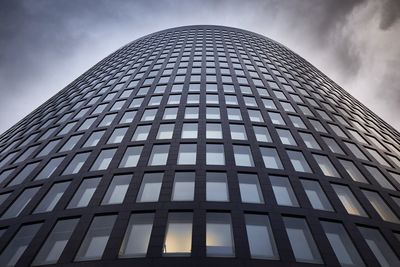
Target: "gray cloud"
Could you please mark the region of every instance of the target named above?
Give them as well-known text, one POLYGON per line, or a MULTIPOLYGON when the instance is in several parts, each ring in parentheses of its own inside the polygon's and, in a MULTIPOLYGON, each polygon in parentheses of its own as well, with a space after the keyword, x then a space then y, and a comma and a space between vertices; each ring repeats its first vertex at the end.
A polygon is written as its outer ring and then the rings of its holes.
POLYGON ((296 1, 283 0, 257 1, 195 1, 173 0, 156 1, 88 0, 84 1, 70 0, 27 0, 23 1, 7 0, 0 2, 0 132, 5 130, 100 60, 123 45, 143 35, 170 27, 193 24, 218 24, 247 29, 267 36, 282 43, 309 61, 395 127, 400 128, 400 119, 395 115, 400 113, 400 61, 400 48, 397 44, 400 33, 399 16, 400 0, 355 0, 321 1, 308 0, 296 1))

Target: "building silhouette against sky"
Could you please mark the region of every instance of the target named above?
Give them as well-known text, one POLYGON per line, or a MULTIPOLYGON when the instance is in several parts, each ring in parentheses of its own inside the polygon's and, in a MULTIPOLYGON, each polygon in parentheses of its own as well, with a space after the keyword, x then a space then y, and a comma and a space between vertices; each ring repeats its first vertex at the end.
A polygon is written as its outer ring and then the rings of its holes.
POLYGON ((400 266, 400 137, 399 133, 302 58, 280 44, 252 32, 222 26, 188 26, 164 30, 141 38, 121 48, 97 64, 41 106, 0 136, 0 266, 153 266, 400 266))

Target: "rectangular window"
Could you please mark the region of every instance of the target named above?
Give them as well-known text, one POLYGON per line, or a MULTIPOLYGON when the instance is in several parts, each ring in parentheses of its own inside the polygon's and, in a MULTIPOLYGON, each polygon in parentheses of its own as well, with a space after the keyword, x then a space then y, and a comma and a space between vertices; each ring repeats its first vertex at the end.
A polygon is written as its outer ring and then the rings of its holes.
POLYGON ((390 246, 386 241, 382 235, 379 230, 371 228, 358 226, 358 228, 370 249, 375 256, 377 260, 381 266, 400 266, 400 262, 398 258, 390 246))
POLYGON ((35 180, 40 180, 49 178, 54 172, 58 167, 64 159, 66 157, 57 157, 59 158, 54 158, 50 160, 37 176, 36 175, 35 180))
POLYGON ((352 267, 365 266, 365 265, 360 256, 349 236, 343 225, 338 223, 323 221, 321 223, 324 230, 325 234, 328 239, 331 246, 341 266, 352 267))
POLYGON ((275 242, 273 234, 268 216, 264 215, 249 214, 245 214, 246 229, 249 246, 251 258, 262 259, 270 259, 275 260, 279 259, 278 251, 275 242))
MULTIPOLYGON (((156 139, 160 140, 161 139, 172 139, 174 128, 174 124, 161 124, 159 127, 158 133, 157 134, 156 139)), ((147 140, 147 135, 146 138, 147 140)), ((145 140, 144 138, 143 140, 145 140)))
POLYGON ((136 167, 140 157, 143 147, 144 146, 132 146, 134 147, 129 147, 127 148, 121 161, 119 167, 120 168, 136 167))
POLYGON ((11 181, 7 186, 9 187, 12 186, 17 185, 23 182, 34 170, 39 164, 38 162, 34 162, 36 163, 31 163, 26 165, 11 181))
POLYGON ((101 259, 104 251, 108 242, 111 232, 117 217, 116 215, 105 215, 103 216, 96 216, 93 220, 75 258, 75 261, 81 261, 96 260, 101 259))
POLYGON ((23 191, 19 196, 4 213, 1 218, 2 219, 7 219, 17 217, 24 209, 30 202, 32 198, 33 198, 40 188, 41 187, 34 187, 32 188, 28 188, 23 191))
POLYGON ((125 112, 119 123, 122 124, 128 123, 132 123, 135 117, 137 112, 135 111, 127 111, 129 112, 125 112))
POLYGON ((220 112, 219 108, 215 107, 206 107, 206 119, 220 119, 220 112))
POLYGON ((225 165, 225 161, 224 146, 221 144, 206 144, 206 164, 209 165, 225 165))
POLYGON ((86 141, 83 146, 84 147, 89 147, 96 146, 99 142, 103 135, 104 135, 105 131, 94 131, 96 132, 92 132, 92 133, 86 141))
POLYGON ((96 160, 93 164, 90 170, 91 171, 103 170, 107 169, 117 149, 106 149, 101 151, 96 160))
POLYGON ((342 165, 348 174, 354 181, 364 183, 369 183, 364 176, 359 170, 353 162, 346 160, 339 159, 339 161, 342 165))
POLYGON ((133 175, 117 175, 113 177, 113 178, 102 201, 102 205, 117 204, 119 204, 123 202, 133 175))
POLYGON ((303 129, 307 129, 306 125, 304 123, 300 117, 292 115, 289 115, 289 118, 294 126, 294 127, 303 129))
POLYGON ((234 108, 227 108, 228 120, 233 120, 242 121, 242 117, 241 114, 240 109, 234 108))
POLYGON ((183 139, 196 139, 198 136, 198 124, 196 123, 184 123, 182 128, 182 132, 181 137, 183 139))
POLYGON ((277 169, 283 169, 283 166, 279 156, 276 150, 277 149, 272 148, 262 147, 260 149, 264 163, 264 164, 266 168, 277 169))
POLYGON ((151 166, 166 165, 170 145, 154 145, 149 159, 148 165, 151 166))
POLYGON ((378 184, 384 188, 391 190, 396 191, 396 190, 393 186, 386 178, 381 172, 378 168, 370 166, 364 165, 364 166, 371 175, 376 181, 378 184))
POLYGON ((318 264, 322 264, 323 262, 317 247, 310 230, 305 219, 288 217, 284 217, 284 222, 286 230, 292 249, 297 262, 314 263, 318 264))
POLYGON ((156 202, 158 201, 161 189, 163 177, 163 173, 147 173, 145 174, 144 174, 137 198, 137 202, 156 202))
POLYGON ((230 124, 230 130, 231 138, 234 140, 247 140, 247 135, 245 129, 243 125, 235 124, 230 124))
POLYGON ((289 180, 287 177, 273 176, 269 176, 273 191, 278 205, 287 206, 291 206, 298 207, 299 205, 296 197, 289 180))
POLYGON ((283 119, 280 113, 272 112, 268 112, 268 114, 273 124, 278 125, 286 125, 286 124, 283 119))
POLYGON ((234 247, 232 226, 231 222, 231 218, 230 214, 224 213, 207 213, 206 218, 206 246, 207 256, 212 257, 231 257, 235 256, 234 247))
POLYGON ((157 109, 149 109, 145 110, 141 118, 141 121, 153 121, 155 118, 157 111, 157 109))
POLYGON ((139 141, 146 140, 148 136, 151 126, 152 125, 138 125, 132 137, 131 141, 139 141))
POLYGON ((165 108, 164 114, 163 116, 163 120, 172 120, 176 119, 178 110, 178 108, 165 108))
POLYGON ((268 130, 267 127, 255 126, 253 126, 254 134, 255 132, 256 140, 259 142, 272 142, 272 139, 268 130))
POLYGON ((48 212, 52 211, 59 201, 70 184, 69 180, 68 182, 56 183, 53 185, 39 204, 33 213, 39 213, 48 212))
POLYGON ((312 134, 309 133, 299 132, 300 135, 303 140, 303 141, 308 148, 312 149, 316 149, 321 150, 321 148, 320 146, 312 134))
POLYGON ((206 126, 206 138, 209 139, 222 139, 222 129, 221 124, 213 123, 207 123, 206 126))
POLYGON ((199 117, 199 108, 197 107, 187 107, 185 110, 184 119, 198 119, 199 117))
POLYGON ((311 169, 304 156, 301 151, 295 151, 287 150, 287 153, 295 171, 302 172, 312 173, 311 169))
POLYGON ((163 254, 166 256, 188 256, 191 254, 192 246, 192 225, 193 227, 192 218, 193 217, 192 213, 186 212, 175 212, 168 214, 168 220, 165 237, 163 249, 163 254))
POLYGON ((196 163, 196 155, 197 145, 195 144, 180 144, 179 149, 177 161, 178 166, 179 165, 195 165, 196 163))
POLYGON ((99 123, 99 127, 101 127, 110 126, 112 122, 116 116, 118 114, 107 114, 109 115, 105 115, 101 122, 99 123))
MULTIPOLYGON (((56 140, 55 140, 48 142, 46 146, 42 149, 38 155, 36 155, 36 158, 48 155, 58 144, 60 141, 60 139, 56 140)), ((0 167, 5 166, 2 163, 0 167)), ((16 154, 12 153, 14 154, 9 154, 13 156, 16 154)))
POLYGON ((340 154, 344 154, 343 150, 341 148, 333 138, 324 137, 324 135, 322 138, 330 150, 331 152, 340 154))
POLYGON ((123 127, 125 128, 116 128, 113 132, 109 138, 107 142, 107 144, 113 144, 122 142, 123 139, 128 129, 128 127, 123 127))
POLYGON ((175 174, 172 192, 172 201, 192 201, 194 200, 195 178, 195 173, 193 172, 177 172, 175 174))
POLYGON ((209 201, 229 201, 229 195, 228 190, 227 177, 225 173, 217 172, 207 172, 206 177, 206 200, 209 201))
POLYGON ((23 254, 28 247, 38 231, 42 225, 42 223, 37 223, 35 224, 23 225, 7 246, 0 255, 0 264, 3 266, 11 267, 16 265, 23 254))
POLYGON ((82 153, 76 154, 64 171, 63 174, 64 175, 74 174, 78 173, 90 154, 90 152, 85 152, 87 153, 82 153))
POLYGON ((348 213, 354 215, 362 216, 364 217, 368 217, 368 216, 365 211, 352 192, 347 186, 335 184, 331 184, 338 197, 348 213))
POLYGON ((79 219, 65 219, 63 220, 59 220, 54 227, 44 243, 32 264, 33 266, 53 264, 57 263, 67 244, 75 228, 79 221, 79 219))
POLYGON ((262 116, 260 111, 256 110, 248 110, 249 118, 250 116, 250 121, 255 122, 264 122, 264 120, 262 116))
POLYGON ((246 146, 244 146, 234 145, 234 155, 235 163, 237 166, 241 166, 254 167, 254 163, 251 152, 250 147, 246 146))
POLYGON ((399 224, 400 222, 399 218, 398 218, 392 210, 386 203, 380 195, 376 192, 374 192, 366 190, 362 190, 363 193, 380 216, 383 220, 390 222, 399 224))
POLYGON ((325 176, 336 177, 341 178, 339 174, 327 156, 320 155, 316 154, 313 154, 313 156, 320 168, 325 176))
POLYGON ((96 190, 99 183, 100 183, 101 177, 96 177, 98 178, 87 178, 83 180, 78 189, 75 193, 68 206, 67 209, 86 207, 89 203, 96 190))
POLYGON ((262 193, 259 182, 258 176, 255 174, 253 174, 239 173, 238 176, 241 199, 242 203, 264 203, 264 201, 262 193))
POLYGON ((154 213, 145 213, 141 214, 132 214, 128 223, 128 226, 126 231, 124 237, 119 253, 119 257, 122 258, 145 257, 147 253, 148 248, 151 234, 153 226, 154 217, 154 213))
POLYGON ((319 182, 315 181, 302 179, 301 182, 303 186, 307 196, 311 204, 314 209, 330 211, 334 211, 326 195, 320 185, 319 182))
POLYGON ((280 139, 282 143, 282 144, 286 145, 290 145, 297 146, 297 144, 290 131, 289 130, 281 129, 277 129, 277 132, 280 139))

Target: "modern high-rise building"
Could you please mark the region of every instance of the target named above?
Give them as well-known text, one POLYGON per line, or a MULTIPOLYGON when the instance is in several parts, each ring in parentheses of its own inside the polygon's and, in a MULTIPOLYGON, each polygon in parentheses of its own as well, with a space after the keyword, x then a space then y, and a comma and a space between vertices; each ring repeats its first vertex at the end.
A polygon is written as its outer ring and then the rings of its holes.
POLYGON ((164 30, 141 38, 123 47, 101 61, 10 129, 0 136, 0 266, 149 266, 347 266, 400 266, 400 134, 305 60, 279 43, 252 32, 222 26, 189 26, 164 30))

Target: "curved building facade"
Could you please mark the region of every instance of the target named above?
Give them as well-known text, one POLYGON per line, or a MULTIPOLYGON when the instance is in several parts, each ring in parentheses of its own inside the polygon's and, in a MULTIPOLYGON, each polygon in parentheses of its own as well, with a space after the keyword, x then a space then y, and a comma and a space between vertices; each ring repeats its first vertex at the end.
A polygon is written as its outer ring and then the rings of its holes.
POLYGON ((101 61, 10 129, 0 136, 0 266, 258 266, 400 266, 400 134, 305 60, 282 45, 255 33, 233 28, 217 26, 188 26, 161 31, 141 38, 123 47, 101 61))

